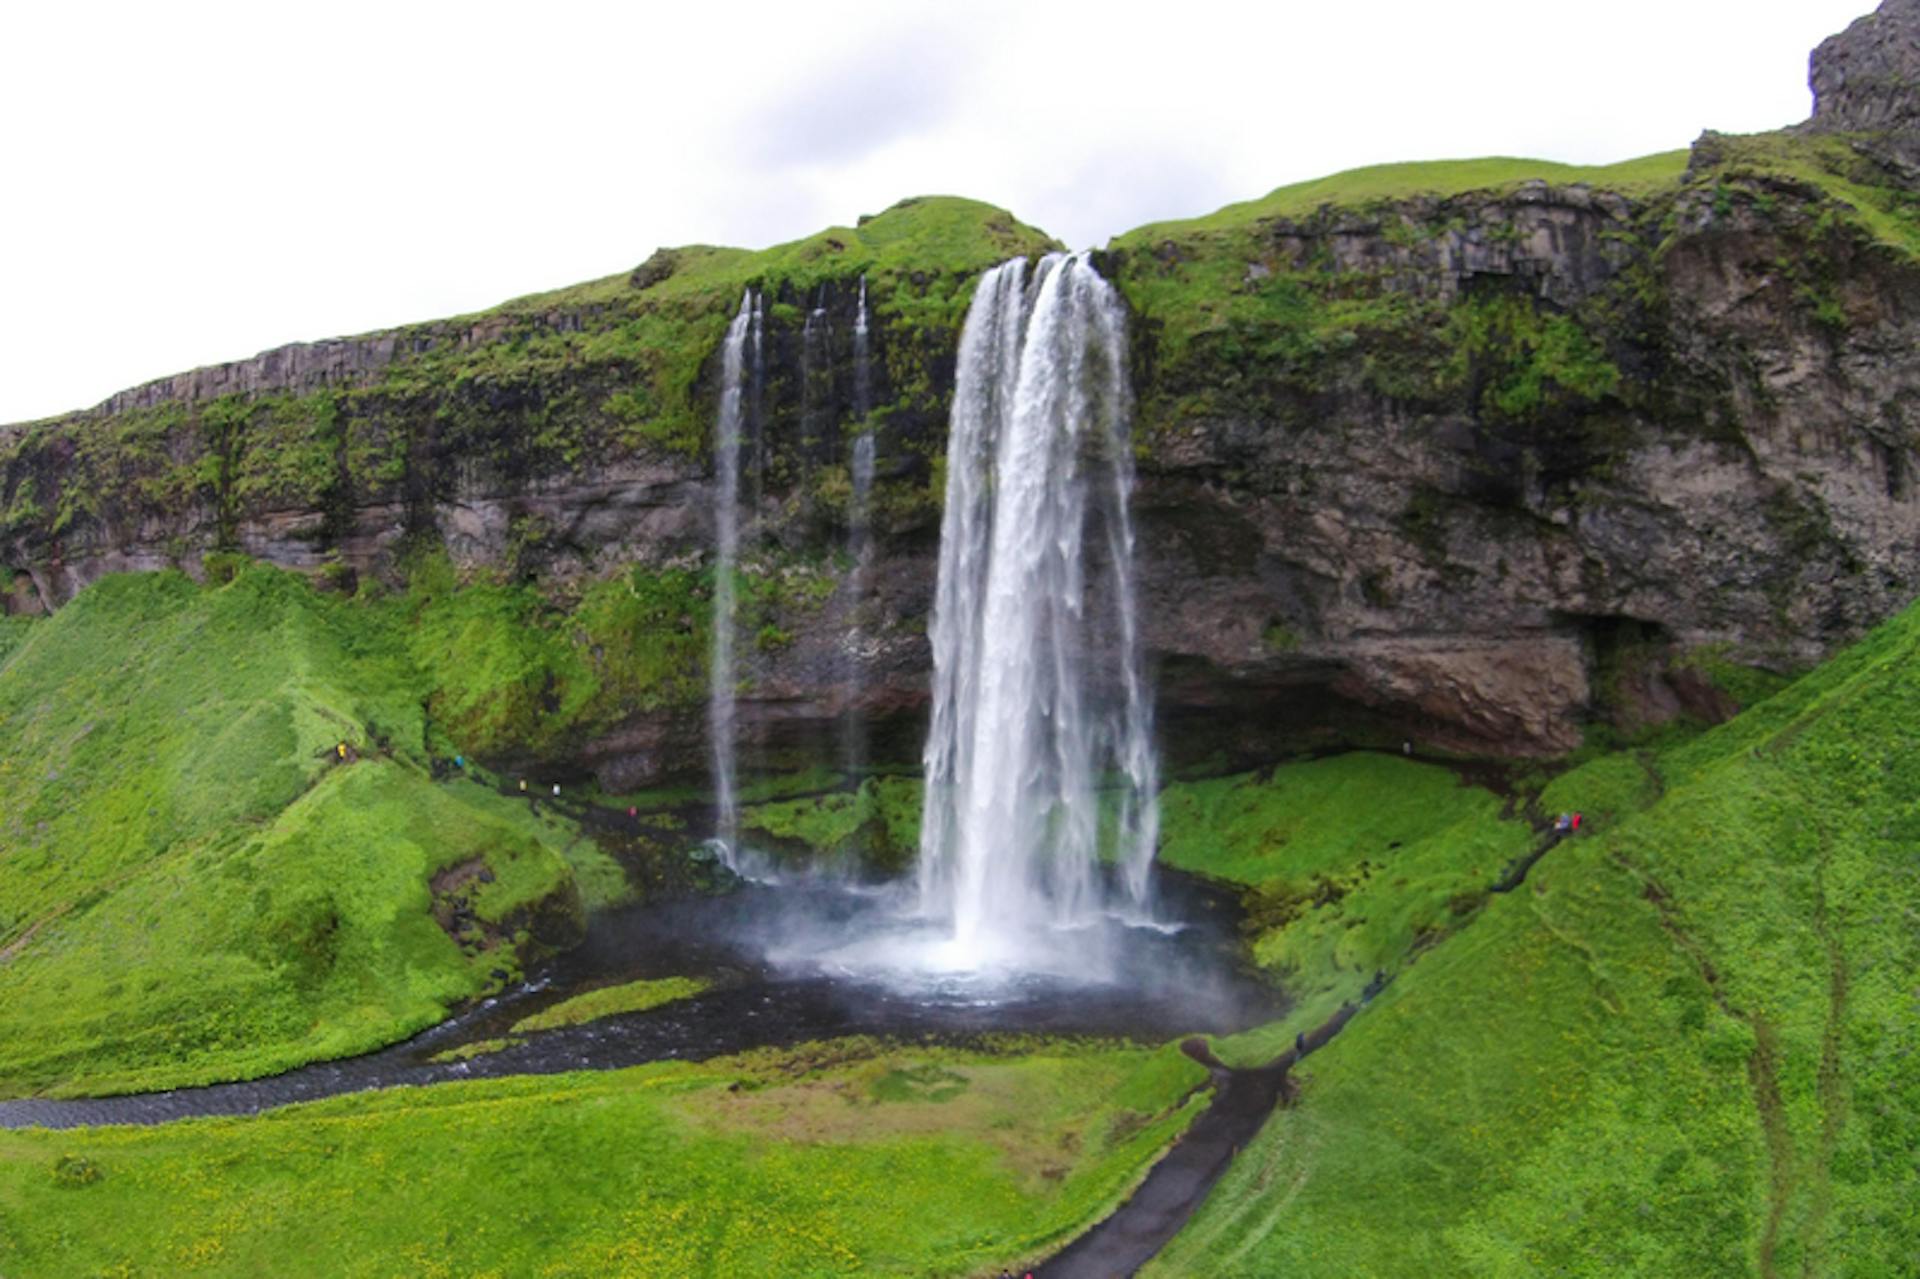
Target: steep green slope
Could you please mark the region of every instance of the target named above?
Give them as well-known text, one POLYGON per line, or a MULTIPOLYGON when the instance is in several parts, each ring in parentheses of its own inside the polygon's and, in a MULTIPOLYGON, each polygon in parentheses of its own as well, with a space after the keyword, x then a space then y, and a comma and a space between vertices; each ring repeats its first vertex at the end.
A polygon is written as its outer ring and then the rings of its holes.
POLYGON ((1056 1046, 1013 1058, 852 1042, 694 1064, 666 1063, 612 1072, 454 1084, 340 1098, 251 1118, 72 1132, 0 1132, 0 1270, 10 1275, 195 1274, 666 1276, 977 1275, 1020 1264, 1102 1215, 1197 1112, 1204 1071, 1173 1050, 1056 1046))
POLYGON ((1162 863, 1245 886, 1246 923, 1254 959, 1295 1002, 1286 1019, 1224 1040, 1217 1048, 1225 1061, 1261 1065, 1364 990, 1377 974, 1394 975, 1422 949, 1468 924, 1487 899, 1489 887, 1528 853, 1538 839, 1525 821, 1506 814, 1502 799, 1442 766, 1377 754, 1357 753, 1280 766, 1264 773, 1170 785, 1162 795, 1162 863))
POLYGON ((1620 816, 1550 852, 1518 892, 1493 898, 1477 921, 1423 955, 1327 1049, 1307 1060, 1300 1103, 1274 1117, 1151 1273, 1163 1275, 1910 1274, 1920 1262, 1920 1168, 1920 996, 1920 865, 1913 853, 1920 775, 1912 748, 1920 707, 1920 609, 1912 609, 1833 662, 1719 729, 1657 755, 1606 759, 1558 779, 1540 798, 1547 807, 1608 806, 1620 816))
POLYGON ((320 595, 299 576, 250 567, 223 586, 203 589, 177 573, 106 578, 49 621, 35 623, 0 668, 0 1012, 0 1092, 129 1090, 248 1075, 377 1046, 439 1019, 449 1004, 483 990, 536 929, 565 938, 580 907, 558 832, 478 787, 436 785, 427 774, 426 682, 383 612, 320 595), (432 876, 465 866, 475 931, 456 938, 434 921, 432 876))

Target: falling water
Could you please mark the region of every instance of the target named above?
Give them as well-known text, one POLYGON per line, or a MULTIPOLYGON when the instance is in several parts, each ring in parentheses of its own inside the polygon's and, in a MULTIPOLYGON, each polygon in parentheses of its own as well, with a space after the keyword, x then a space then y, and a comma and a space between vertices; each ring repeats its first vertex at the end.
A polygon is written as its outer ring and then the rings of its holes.
POLYGON ((866 276, 862 275, 859 285, 858 306, 853 334, 854 392, 853 413, 861 427, 853 446, 851 471, 852 485, 849 526, 856 540, 864 539, 868 517, 868 508, 874 471, 875 453, 873 432, 867 419, 872 410, 870 339, 866 276))
POLYGON ((716 841, 721 856, 731 868, 737 848, 738 818, 734 759, 735 691, 734 651, 735 595, 734 573, 738 555, 739 454, 745 414, 746 349, 753 338, 757 365, 760 312, 757 300, 749 290, 729 327, 722 353, 721 394, 714 435, 714 453, 717 483, 716 554, 711 632, 709 703, 709 729, 712 742, 717 819, 716 841))
POLYGON ((854 382, 853 414, 860 427, 851 450, 851 492, 848 511, 847 552, 851 567, 847 589, 843 671, 850 706, 844 721, 842 746, 843 764, 849 777, 858 777, 866 762, 866 732, 858 693, 860 652, 864 645, 861 608, 865 600, 870 572, 870 500, 876 457, 874 433, 866 419, 871 410, 870 338, 866 278, 861 276, 853 338, 854 382))
POLYGON ((1132 483, 1124 315, 1117 297, 1082 255, 1049 255, 1032 273, 1017 259, 983 277, 963 329, 950 431, 938 582, 932 624, 936 684, 927 744, 919 887, 922 913, 952 922, 954 956, 973 965, 1017 964, 1040 931, 1086 925, 1116 905, 1143 913, 1158 821, 1150 704, 1142 672, 1132 569, 1134 540, 1126 505, 1132 483), (1096 868, 1103 839, 1100 786, 1107 775, 1117 782, 1108 837, 1126 900, 1110 904, 1096 868), (1087 554, 1089 521, 1105 534, 1087 554))
POLYGON ((747 339, 751 357, 743 429, 752 436, 752 508, 757 511, 762 505, 765 495, 765 480, 768 468, 765 401, 767 380, 766 357, 767 343, 765 339, 766 315, 764 294, 754 293, 752 313, 747 339))
POLYGON ((803 326, 801 380, 802 406, 802 454, 810 461, 823 449, 832 457, 830 434, 835 426, 833 411, 832 325, 826 305, 828 298, 826 286, 822 285, 803 326))

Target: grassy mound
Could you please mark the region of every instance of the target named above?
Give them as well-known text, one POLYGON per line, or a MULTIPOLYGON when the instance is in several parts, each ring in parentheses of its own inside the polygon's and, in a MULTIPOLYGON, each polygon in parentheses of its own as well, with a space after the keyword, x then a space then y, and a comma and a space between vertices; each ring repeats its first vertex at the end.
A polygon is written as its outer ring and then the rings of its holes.
POLYGON ((1328 1048, 1307 1061, 1301 1103, 1274 1118, 1151 1273, 1164 1275, 1909 1274, 1920 1264, 1920 1167, 1920 1007, 1912 975, 1920 969, 1919 767, 1912 748, 1920 713, 1920 608, 1893 620, 1846 654, 1718 729, 1663 751, 1602 759, 1558 780, 1540 797, 1545 808, 1582 807, 1604 819, 1539 862, 1520 891, 1491 899, 1474 923, 1424 953, 1328 1048))
POLYGON ((211 590, 173 573, 106 578, 54 617, 23 628, 0 670, 0 929, 0 1092, 134 1090, 259 1074, 315 1058, 366 1050, 420 1028, 517 967, 516 952, 544 928, 564 937, 580 909, 560 831, 477 786, 435 784, 428 771, 427 688, 396 629, 378 612, 318 594, 299 576, 253 567, 211 590))
POLYGON ((1197 1112, 1204 1072, 1172 1050, 1047 1046, 1015 1058, 851 1043, 692 1064, 668 1063, 612 1072, 403 1089, 287 1108, 257 1119, 196 1121, 149 1129, 0 1133, 0 1268, 7 1273, 252 1275, 298 1269, 331 1274, 713 1275, 978 1274, 1021 1263, 1101 1216, 1197 1112))
POLYGON ((809 857, 830 861, 853 862, 884 875, 910 869, 918 850, 922 786, 917 778, 876 777, 863 780, 855 790, 834 790, 824 794, 752 805, 742 811, 742 828, 748 840, 770 845, 776 853, 803 848, 809 857))
POLYGON ((580 1024, 606 1017, 647 1010, 700 995, 711 987, 711 981, 704 978, 671 977, 659 979, 640 980, 594 990, 565 1000, 514 1024, 512 1033, 519 1034, 580 1024))

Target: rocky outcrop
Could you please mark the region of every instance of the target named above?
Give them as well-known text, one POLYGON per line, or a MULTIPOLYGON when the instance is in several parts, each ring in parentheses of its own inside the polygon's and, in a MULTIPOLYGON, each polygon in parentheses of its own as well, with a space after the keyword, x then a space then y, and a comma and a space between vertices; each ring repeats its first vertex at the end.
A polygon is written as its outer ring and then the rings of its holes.
POLYGON ((1920 97, 1914 90, 1920 83, 1920 0, 1884 0, 1876 12, 1858 19, 1843 32, 1824 41, 1811 56, 1809 81, 1814 97, 1814 111, 1807 128, 1817 132, 1863 134, 1863 143, 1881 158, 1897 164, 1908 174, 1920 173, 1920 97))

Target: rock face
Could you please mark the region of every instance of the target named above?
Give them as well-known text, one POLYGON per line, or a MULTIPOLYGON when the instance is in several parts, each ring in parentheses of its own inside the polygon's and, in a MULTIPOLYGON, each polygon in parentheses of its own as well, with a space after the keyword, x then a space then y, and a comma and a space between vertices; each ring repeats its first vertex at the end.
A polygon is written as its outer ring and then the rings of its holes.
MULTIPOLYGON (((1788 673, 1819 660, 1910 600, 1920 585, 1920 265, 1904 244, 1911 193, 1826 132, 1872 130, 1898 140, 1920 106, 1894 89, 1913 56, 1917 0, 1894 0, 1815 53, 1816 127, 1758 139, 1704 137, 1687 168, 1609 191, 1574 182, 1527 181, 1173 224, 1121 237, 1099 261, 1133 306, 1140 593, 1164 740, 1175 765, 1244 762, 1317 746, 1363 743, 1524 757, 1564 753, 1597 721, 1630 733, 1682 713, 1711 721, 1732 712, 1752 670, 1788 673)), ((535 588, 551 601, 540 624, 596 662, 616 662, 581 593, 615 573, 696 569, 711 557, 713 481, 706 455, 719 336, 747 281, 768 294, 764 361, 751 374, 742 560, 757 604, 741 635, 743 770, 834 760, 851 714, 862 716, 874 759, 911 765, 923 734, 945 414, 967 288, 992 261, 1043 243, 995 210, 924 203, 873 223, 898 257, 854 261, 867 226, 754 258, 695 248, 657 255, 630 276, 466 321, 278 352, 137 389, 73 419, 0 431, 0 566, 15 569, 9 611, 54 607, 102 572, 182 565, 224 548, 326 573, 398 584, 421 552, 445 553, 458 573, 535 588), (857 284, 871 283, 875 534, 866 595, 850 599, 845 555, 857 284), (883 220, 919 217, 932 238, 916 247, 883 220), (956 260, 954 218, 971 228, 971 257, 956 260)), ((604 695, 529 760, 595 772, 612 790, 704 771, 704 719, 697 695, 648 700, 604 695)), ((571 706, 550 670, 529 669, 529 701, 571 706)), ((704 623, 695 599, 648 623, 687 631, 704 623)))
MULTIPOLYGON (((1148 641, 1180 675, 1172 711, 1253 738, 1278 714, 1294 733, 1317 726, 1341 740, 1398 733, 1453 749, 1527 755, 1569 749, 1593 717, 1629 728, 1681 712, 1715 720, 1733 707, 1702 671, 1724 660, 1784 671, 1807 665, 1910 599, 1920 578, 1920 504, 1912 483, 1920 375, 1920 278, 1909 261, 1858 240, 1815 236, 1817 204, 1788 209, 1809 194, 1765 182, 1737 195, 1706 185, 1645 205, 1575 189, 1523 188, 1506 197, 1406 202, 1364 215, 1330 212, 1260 225, 1244 246, 1251 276, 1330 269, 1337 287, 1405 307, 1403 317, 1339 350, 1246 369, 1203 354, 1198 371, 1150 369, 1142 397, 1163 433, 1141 467, 1142 544, 1151 594, 1148 641), (1620 377, 1523 404, 1524 377, 1562 320, 1588 336, 1620 377), (1422 323, 1470 348, 1412 368, 1426 383, 1378 368, 1420 343, 1422 323), (1529 341, 1474 342, 1487 316, 1538 326, 1529 341), (1241 385, 1243 391, 1165 402, 1189 384, 1241 385), (1781 264, 1822 260, 1817 290, 1781 264)), ((1133 248, 1116 265, 1134 285, 1183 268, 1188 246, 1172 241, 1133 248)))
POLYGON ((1875 13, 1856 20, 1847 30, 1824 41, 1812 54, 1809 78, 1815 101, 1810 127, 1817 131, 1873 134, 1873 150, 1910 171, 1920 171, 1920 100, 1913 89, 1920 84, 1920 0, 1884 0, 1875 13))

